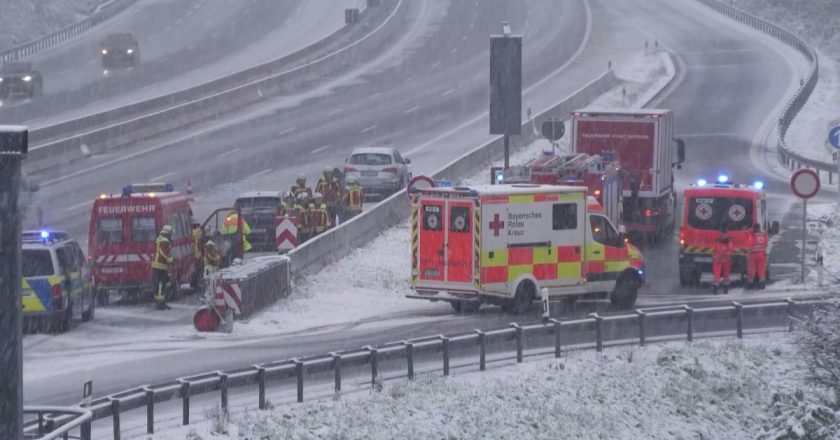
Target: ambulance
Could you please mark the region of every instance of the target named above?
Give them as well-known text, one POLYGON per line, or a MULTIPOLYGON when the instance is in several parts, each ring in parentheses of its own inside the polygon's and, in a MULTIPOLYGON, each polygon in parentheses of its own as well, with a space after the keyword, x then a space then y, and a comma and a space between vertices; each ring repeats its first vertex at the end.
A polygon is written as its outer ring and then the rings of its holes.
POLYGON ((501 305, 507 312, 524 313, 529 309, 533 300, 541 296, 543 288, 547 289, 548 300, 574 301, 579 298, 609 298, 613 304, 622 308, 633 307, 639 288, 644 282, 644 264, 641 253, 618 232, 594 198, 587 196, 586 187, 528 184, 502 184, 471 187, 412 189, 412 292, 407 297, 435 301, 448 301, 457 312, 475 312, 482 303, 501 305))
POLYGON ((172 225, 171 245, 172 255, 175 260, 170 270, 171 281, 176 290, 182 284, 190 283, 197 268, 193 252, 193 240, 191 234, 192 211, 189 196, 175 191, 172 184, 154 183, 125 185, 120 194, 102 194, 94 202, 91 214, 89 234, 89 257, 94 269, 94 283, 98 304, 107 304, 111 293, 127 293, 132 299, 151 294, 152 273, 151 264, 155 251, 155 240, 163 225, 172 225))
MULTIPOLYGON (((779 233, 779 221, 769 222, 767 212, 767 198, 762 181, 756 181, 751 185, 732 183, 727 175, 720 175, 715 183, 710 183, 702 178, 683 191, 683 207, 679 232, 679 274, 681 286, 699 286, 702 273, 712 273, 712 253, 715 241, 721 228, 726 228, 728 236, 732 239, 735 250, 732 261, 732 275, 740 274, 745 278, 747 266, 747 241, 752 232, 753 225, 757 223, 771 236, 779 233)), ((769 278, 769 260, 767 272, 769 278)))

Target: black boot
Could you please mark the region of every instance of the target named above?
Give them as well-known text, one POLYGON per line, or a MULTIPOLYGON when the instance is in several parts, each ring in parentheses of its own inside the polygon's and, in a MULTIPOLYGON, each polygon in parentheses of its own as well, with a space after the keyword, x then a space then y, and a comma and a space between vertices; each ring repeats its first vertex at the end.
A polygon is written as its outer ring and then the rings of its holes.
POLYGON ((712 293, 713 295, 717 295, 718 293, 718 285, 717 287, 716 285, 712 287, 712 293))
POLYGON ((723 292, 724 294, 728 294, 728 285, 724 285, 723 290, 724 288, 723 292))

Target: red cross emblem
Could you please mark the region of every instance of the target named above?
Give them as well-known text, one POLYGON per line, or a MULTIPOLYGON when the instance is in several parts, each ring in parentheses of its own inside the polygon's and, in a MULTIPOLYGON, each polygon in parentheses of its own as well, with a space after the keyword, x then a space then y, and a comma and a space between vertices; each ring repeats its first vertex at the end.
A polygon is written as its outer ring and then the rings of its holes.
POLYGON ((494 230, 494 236, 498 237, 500 233, 500 230, 504 229, 505 225, 504 221, 502 221, 499 214, 494 214, 493 220, 489 224, 490 229, 494 230))

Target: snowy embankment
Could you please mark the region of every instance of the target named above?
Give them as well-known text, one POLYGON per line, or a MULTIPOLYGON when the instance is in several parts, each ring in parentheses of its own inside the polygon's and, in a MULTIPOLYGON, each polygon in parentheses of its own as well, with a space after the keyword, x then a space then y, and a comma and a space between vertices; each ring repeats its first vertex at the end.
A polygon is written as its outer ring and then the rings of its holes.
POLYGON ((840 100, 840 22, 836 19, 840 14, 840 2, 831 0, 791 1, 767 0, 734 0, 733 5, 755 15, 780 25, 800 36, 815 47, 819 56, 820 68, 819 83, 807 103, 794 120, 786 139, 791 148, 809 157, 828 162, 832 160, 832 150, 827 141, 829 128, 840 124, 840 108, 837 104, 840 100))
POLYGON ((802 438, 785 433, 798 431, 816 433, 820 431, 801 424, 810 418, 790 415, 799 407, 794 396, 804 387, 794 346, 786 336, 774 336, 772 341, 757 338, 740 341, 715 341, 614 349, 601 354, 590 352, 572 352, 563 358, 502 367, 484 372, 457 372, 452 377, 421 376, 414 382, 399 380, 371 392, 346 395, 336 399, 277 407, 269 411, 210 417, 197 425, 166 432, 150 437, 156 439, 190 439, 421 438, 451 439, 576 438, 717 439, 802 438))
POLYGON ((0 7, 0 50, 7 49, 48 34, 82 20, 92 14, 98 6, 104 4, 108 0, 57 0, 43 1, 21 0, 2 0, 0 7))

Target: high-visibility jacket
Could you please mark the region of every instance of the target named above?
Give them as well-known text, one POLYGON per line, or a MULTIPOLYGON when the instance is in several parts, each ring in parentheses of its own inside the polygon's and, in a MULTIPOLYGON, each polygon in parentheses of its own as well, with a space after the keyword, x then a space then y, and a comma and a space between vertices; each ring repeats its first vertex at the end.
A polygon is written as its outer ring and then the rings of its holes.
POLYGON ((293 193, 296 198, 301 194, 306 194, 310 197, 312 197, 312 190, 308 186, 302 185, 298 185, 296 182, 291 188, 291 192, 293 193))
POLYGON ((734 251, 734 246, 732 240, 728 237, 724 238, 719 238, 715 240, 713 251, 713 260, 717 262, 723 263, 727 263, 731 262, 731 258, 734 251))
POLYGON ((747 244, 747 249, 749 253, 765 253, 767 249, 769 241, 769 238, 767 234, 763 232, 759 232, 753 234, 748 237, 747 244))
POLYGON ((360 212, 363 207, 363 193, 362 188, 359 184, 347 186, 346 191, 344 197, 344 203, 346 208, 348 212, 355 213, 360 212))
POLYGON ((318 181, 316 185, 315 192, 320 193, 325 201, 330 200, 333 195, 333 188, 330 181, 325 177, 321 177, 318 181))
POLYGON ((192 229, 192 236, 194 244, 194 256, 198 261, 202 256, 202 239, 203 235, 201 227, 196 227, 192 229))
POLYGON ((311 231, 318 234, 323 232, 331 226, 331 224, 327 207, 324 203, 318 204, 312 203, 310 206, 309 212, 311 225, 311 231))
POLYGON ((154 258, 151 264, 153 269, 168 271, 170 265, 175 259, 171 256, 171 245, 169 239, 163 235, 159 235, 155 241, 155 246, 156 248, 154 258))
POLYGON ((292 210, 292 214, 297 218, 298 234, 305 234, 310 232, 310 218, 308 210, 303 206, 299 204, 295 204, 292 210))
POLYGON ((243 251, 247 252, 252 248, 251 244, 248 242, 247 237, 251 232, 249 224, 243 219, 240 220, 236 214, 231 214, 226 217, 223 223, 222 234, 227 235, 231 235, 238 232, 238 224, 242 223, 242 231, 243 251))

